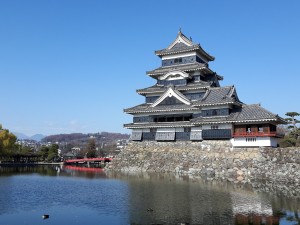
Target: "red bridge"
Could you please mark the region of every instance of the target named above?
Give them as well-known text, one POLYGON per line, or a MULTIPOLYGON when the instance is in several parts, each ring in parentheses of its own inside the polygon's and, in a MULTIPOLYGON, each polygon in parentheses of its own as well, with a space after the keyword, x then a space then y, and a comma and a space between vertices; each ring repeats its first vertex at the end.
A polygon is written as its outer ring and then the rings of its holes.
POLYGON ((79 163, 94 162, 111 162, 112 160, 112 158, 109 158, 103 157, 101 158, 89 158, 77 159, 73 159, 65 160, 64 163, 67 164, 79 163))

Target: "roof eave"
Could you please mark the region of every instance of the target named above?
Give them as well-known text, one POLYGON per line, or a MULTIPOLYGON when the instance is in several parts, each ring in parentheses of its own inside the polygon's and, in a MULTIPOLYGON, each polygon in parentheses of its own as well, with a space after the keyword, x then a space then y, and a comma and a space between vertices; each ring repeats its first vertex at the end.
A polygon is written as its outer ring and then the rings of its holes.
POLYGON ((222 103, 216 103, 202 104, 194 104, 195 107, 212 106, 227 105, 232 104, 236 104, 236 102, 226 102, 222 103))
POLYGON ((156 110, 146 110, 140 111, 142 110, 130 111, 123 111, 126 113, 130 114, 134 115, 132 114, 147 113, 151 113, 155 112, 153 113, 160 112, 176 112, 189 111, 200 110, 197 108, 189 108, 187 109, 172 109, 156 110))
POLYGON ((132 123, 128 124, 123 124, 123 127, 128 129, 132 129, 147 128, 165 128, 182 127, 192 127, 193 125, 189 122, 185 123, 177 124, 176 123, 172 124, 168 123, 168 124, 159 123, 153 124, 136 124, 132 123))
POLYGON ((198 46, 197 44, 194 48, 188 49, 184 49, 176 51, 164 52, 165 49, 157 50, 155 51, 155 55, 159 56, 161 58, 166 55, 178 54, 181 53, 195 51, 199 51, 199 53, 203 55, 208 61, 214 61, 216 57, 212 56, 205 51, 200 45, 199 43, 198 46))
MULTIPOLYGON (((158 72, 156 73, 152 71, 146 71, 146 73, 147 75, 152 77, 155 78, 157 77, 155 76, 160 76, 166 73, 167 72, 158 72)), ((203 66, 203 67, 188 69, 183 69, 183 71, 187 72, 201 70, 207 69, 207 67, 203 66)))

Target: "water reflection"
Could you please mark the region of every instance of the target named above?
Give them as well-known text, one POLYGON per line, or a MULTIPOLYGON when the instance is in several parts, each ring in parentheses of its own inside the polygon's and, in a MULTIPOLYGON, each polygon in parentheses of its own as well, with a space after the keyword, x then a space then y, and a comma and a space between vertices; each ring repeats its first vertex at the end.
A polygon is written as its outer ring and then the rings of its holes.
POLYGON ((208 191, 206 187, 195 185, 191 185, 187 182, 181 182, 171 178, 169 179, 165 179, 161 178, 159 183, 156 179, 150 179, 147 183, 143 182, 142 184, 137 180, 132 181, 129 188, 130 194, 130 203, 131 221, 138 224, 148 221, 152 224, 176 224, 180 223, 199 224, 232 224, 233 213, 231 207, 231 202, 230 195, 226 192, 215 190, 208 191), (149 213, 148 208, 153 209, 153 212, 149 213))
POLYGON ((47 166, 24 167, 0 167, 0 218, 1 224, 18 224, 22 222, 26 224, 42 224, 41 216, 46 212, 50 214, 50 218, 46 223, 56 225, 73 223, 80 224, 175 224, 183 223, 209 225, 216 224, 237 224, 265 224, 272 225, 279 224, 284 225, 299 224, 300 199, 296 198, 289 198, 278 195, 273 195, 263 192, 258 192, 249 184, 238 185, 230 182, 220 182, 185 176, 180 177, 173 174, 125 174, 108 172, 98 169, 71 167, 47 166))
POLYGON ((182 223, 193 224, 234 224, 238 225, 247 224, 259 225, 264 224, 268 225, 287 224, 299 224, 299 217, 300 201, 296 198, 289 198, 282 196, 273 196, 268 193, 258 192, 254 192, 251 185, 245 185, 243 186, 228 182, 220 182, 209 180, 204 180, 187 176, 179 177, 172 174, 147 174, 143 173, 139 174, 123 174, 113 173, 107 175, 110 177, 129 180, 130 204, 130 221, 134 224, 178 224, 182 223))
POLYGON ((4 166, 0 166, 0 176, 9 176, 18 175, 33 174, 37 174, 43 176, 70 176, 74 177, 95 178, 105 178, 106 174, 102 168, 93 168, 85 167, 73 166, 51 165, 34 165, 26 166, 28 165, 21 166, 23 165, 13 166, 6 165, 4 166))

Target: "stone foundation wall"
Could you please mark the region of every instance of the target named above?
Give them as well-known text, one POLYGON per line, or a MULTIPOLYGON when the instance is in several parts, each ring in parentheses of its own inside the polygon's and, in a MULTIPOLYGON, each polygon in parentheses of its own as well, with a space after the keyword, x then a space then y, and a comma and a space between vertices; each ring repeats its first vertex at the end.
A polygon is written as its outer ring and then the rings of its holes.
POLYGON ((233 181, 236 180, 240 181, 252 179, 256 180, 261 179, 273 182, 288 182, 295 185, 300 184, 300 149, 290 148, 232 148, 230 141, 213 141, 191 142, 161 142, 150 141, 146 142, 130 142, 128 146, 108 165, 107 169, 128 172, 169 172, 181 174, 201 175, 217 178, 225 178, 233 181))

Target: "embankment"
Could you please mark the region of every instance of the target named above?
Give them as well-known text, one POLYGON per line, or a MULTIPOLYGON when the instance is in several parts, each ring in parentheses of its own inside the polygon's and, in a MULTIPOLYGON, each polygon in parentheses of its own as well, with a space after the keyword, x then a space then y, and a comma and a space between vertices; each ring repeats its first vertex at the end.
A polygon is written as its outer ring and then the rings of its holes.
POLYGON ((107 169, 125 172, 172 172, 172 173, 196 175, 211 177, 218 179, 227 179, 231 181, 262 180, 274 183, 281 183, 288 184, 292 186, 300 186, 300 148, 271 148, 267 147, 257 148, 232 148, 230 141, 214 141, 192 142, 153 142, 130 142, 128 146, 110 163, 107 169))

